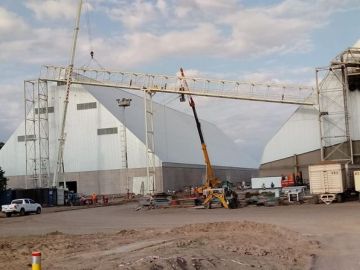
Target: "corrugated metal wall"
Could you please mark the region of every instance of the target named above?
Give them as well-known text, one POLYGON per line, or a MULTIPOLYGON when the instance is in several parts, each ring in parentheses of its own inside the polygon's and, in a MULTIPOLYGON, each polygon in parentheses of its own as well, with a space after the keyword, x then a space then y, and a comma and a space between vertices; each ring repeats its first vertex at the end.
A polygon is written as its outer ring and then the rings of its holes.
MULTIPOLYGON (((200 185, 205 182, 205 166, 194 165, 188 164, 181 164, 163 163, 163 172, 164 190, 182 190, 186 186, 190 186, 195 187, 200 185)), ((257 169, 247 169, 227 167, 223 167, 216 166, 214 169, 216 177, 218 177, 220 181, 230 181, 235 184, 237 183, 241 183, 244 181, 248 184, 250 184, 251 177, 255 177, 259 174, 257 169)))
POLYGON ((303 106, 298 108, 295 112, 289 119, 272 138, 267 144, 264 150, 261 163, 262 164, 290 157, 296 154, 300 154, 316 150, 320 148, 320 134, 319 127, 318 112, 315 108, 308 106, 303 106))

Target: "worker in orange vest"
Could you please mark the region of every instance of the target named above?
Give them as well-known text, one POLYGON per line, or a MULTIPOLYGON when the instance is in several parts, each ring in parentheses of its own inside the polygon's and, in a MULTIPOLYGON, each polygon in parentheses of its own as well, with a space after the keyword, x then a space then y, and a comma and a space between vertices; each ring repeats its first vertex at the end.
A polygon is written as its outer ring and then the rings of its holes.
POLYGON ((92 196, 92 200, 94 207, 96 204, 96 202, 97 198, 96 193, 93 193, 92 196))

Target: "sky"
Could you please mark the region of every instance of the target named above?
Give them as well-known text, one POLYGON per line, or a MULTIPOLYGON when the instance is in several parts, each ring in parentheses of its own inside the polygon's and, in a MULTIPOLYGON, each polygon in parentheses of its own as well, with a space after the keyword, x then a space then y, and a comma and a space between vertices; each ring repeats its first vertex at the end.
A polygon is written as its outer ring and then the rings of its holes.
MULTIPOLYGON (((182 66, 188 75, 213 78, 302 84, 315 86, 315 68, 325 66, 341 51, 354 45, 360 38, 359 18, 360 0, 266 0, 119 0, 84 0, 75 65, 127 71, 176 75, 182 66), (96 62, 91 60, 89 53, 94 50, 96 62)), ((77 4, 76 0, 1 0, 0 8, 0 141, 6 141, 23 119, 23 80, 38 78, 41 64, 67 65, 69 61, 77 4)), ((259 163, 265 145, 297 108, 292 105, 213 99, 196 97, 199 117, 214 123, 239 145, 239 156, 246 155, 254 160, 254 165, 259 163)), ((165 96, 160 99, 163 103, 189 113, 189 108, 183 108, 171 97, 165 96)))

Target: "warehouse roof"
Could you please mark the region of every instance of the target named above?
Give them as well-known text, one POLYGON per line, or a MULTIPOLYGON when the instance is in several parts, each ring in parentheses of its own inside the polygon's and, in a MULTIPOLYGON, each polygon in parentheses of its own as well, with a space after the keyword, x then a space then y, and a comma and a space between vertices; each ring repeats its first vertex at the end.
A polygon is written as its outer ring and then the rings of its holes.
MULTIPOLYGON (((199 138, 196 127, 195 121, 193 116, 178 111, 155 102, 153 103, 154 117, 154 127, 155 151, 157 156, 164 162, 195 164, 203 164, 203 157, 199 138)), ((118 106, 116 99, 128 98, 132 99, 131 106, 126 108, 126 126, 132 132, 141 140, 145 143, 144 104, 144 99, 138 95, 119 89, 104 87, 84 86, 88 91, 119 120, 123 121, 124 116, 122 111, 118 106)), ((234 142, 212 123, 201 120, 202 127, 211 160, 214 165, 250 168, 256 167, 255 162, 250 159, 246 153, 242 153, 234 142)))

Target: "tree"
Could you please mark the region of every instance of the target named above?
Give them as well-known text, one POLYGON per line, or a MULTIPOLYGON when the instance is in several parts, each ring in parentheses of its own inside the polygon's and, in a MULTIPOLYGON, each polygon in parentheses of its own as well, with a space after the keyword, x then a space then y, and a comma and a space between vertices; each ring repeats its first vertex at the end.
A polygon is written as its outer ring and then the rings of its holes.
POLYGON ((7 188, 7 183, 8 179, 4 176, 5 172, 5 170, 4 172, 0 166, 0 193, 6 190, 7 188))

